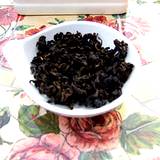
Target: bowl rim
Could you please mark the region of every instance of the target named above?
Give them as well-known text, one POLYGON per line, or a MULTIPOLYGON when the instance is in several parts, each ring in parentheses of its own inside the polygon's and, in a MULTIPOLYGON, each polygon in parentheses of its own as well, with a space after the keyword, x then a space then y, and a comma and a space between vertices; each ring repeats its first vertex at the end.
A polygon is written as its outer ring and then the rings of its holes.
MULTIPOLYGON (((113 109, 114 109, 119 106, 123 103, 126 96, 127 96, 126 92, 124 93, 122 93, 122 95, 113 101, 99 108, 81 108, 83 107, 77 108, 72 110, 66 107, 67 108, 63 108, 59 106, 61 105, 50 104, 46 102, 45 102, 32 94, 31 90, 32 89, 28 87, 32 84, 24 84, 19 81, 21 84, 21 86, 24 90, 29 96, 34 101, 43 108, 44 108, 59 115, 61 115, 69 117, 90 117, 102 114, 108 112, 113 109)), ((78 25, 76 24, 83 25, 89 25, 95 27, 100 27, 103 29, 107 29, 112 32, 114 32, 120 36, 121 36, 123 41, 127 42, 130 47, 136 51, 133 52, 137 52, 136 48, 133 45, 130 40, 125 37, 122 33, 118 31, 113 28, 100 23, 87 21, 67 21, 69 22, 64 22, 60 24, 53 26, 47 28, 41 31, 36 34, 26 38, 22 40, 13 40, 13 41, 8 43, 4 48, 8 48, 8 50, 5 49, 4 52, 7 59, 8 60, 10 61, 9 54, 7 54, 8 51, 10 47, 12 48, 15 44, 19 44, 21 43, 22 45, 28 41, 29 41, 44 34, 53 30, 60 27, 64 27, 70 25, 78 25)), ((11 69, 12 67, 14 72, 14 66, 11 65, 11 69)), ((17 79, 21 78, 19 77, 16 73, 17 79)), ((40 97, 42 96, 39 92, 40 97)))

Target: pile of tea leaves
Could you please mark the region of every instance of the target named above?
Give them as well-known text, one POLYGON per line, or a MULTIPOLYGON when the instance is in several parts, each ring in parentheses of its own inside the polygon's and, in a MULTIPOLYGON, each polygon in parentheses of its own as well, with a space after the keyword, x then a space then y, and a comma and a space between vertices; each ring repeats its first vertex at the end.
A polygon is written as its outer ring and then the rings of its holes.
POLYGON ((133 69, 134 65, 130 63, 124 62, 128 52, 128 44, 123 41, 116 39, 113 41, 114 47, 112 50, 110 47, 103 47, 102 42, 97 33, 88 33, 83 35, 78 31, 75 33, 69 33, 71 32, 63 33, 61 32, 54 35, 52 40, 47 41, 45 36, 41 36, 36 44, 37 48, 37 55, 33 59, 31 63, 31 71, 34 77, 30 82, 39 90, 40 94, 45 94, 48 98, 48 102, 52 103, 65 105, 72 109, 75 104, 81 105, 87 107, 99 108, 107 103, 111 102, 119 97, 122 93, 122 87, 129 77, 133 69))

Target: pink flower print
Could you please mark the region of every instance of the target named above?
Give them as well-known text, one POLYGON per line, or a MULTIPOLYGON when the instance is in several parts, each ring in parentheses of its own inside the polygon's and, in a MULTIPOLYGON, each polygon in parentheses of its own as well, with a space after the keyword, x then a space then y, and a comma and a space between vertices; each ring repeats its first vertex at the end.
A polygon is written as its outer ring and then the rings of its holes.
POLYGON ((31 137, 21 140, 15 144, 9 156, 9 160, 16 160, 20 159, 27 160, 77 160, 79 155, 79 151, 77 149, 73 148, 71 148, 68 144, 64 143, 65 141, 63 136, 54 134, 55 133, 52 133, 44 135, 40 138, 31 138, 31 137))
POLYGON ((5 68, 10 68, 8 63, 6 59, 3 55, 3 47, 7 44, 9 40, 7 39, 3 39, 5 40, 0 41, 0 66, 7 67, 5 68))
POLYGON ((121 27, 120 25, 118 30, 122 32, 127 38, 131 40, 135 40, 138 36, 142 35, 143 37, 145 34, 145 33, 150 31, 150 27, 148 23, 146 21, 139 17, 129 17, 131 18, 122 19, 120 20, 121 24, 121 27))
POLYGON ((72 118, 60 117, 59 120, 59 124, 63 133, 66 135, 66 139, 68 143, 72 146, 74 146, 84 151, 95 150, 111 149, 113 148, 117 145, 119 136, 120 134, 120 128, 122 120, 120 115, 118 111, 112 111, 102 115, 90 118, 72 118))
POLYGON ((85 18, 84 19, 85 21, 89 21, 101 23, 114 28, 117 29, 117 24, 116 19, 109 18, 105 16, 99 15, 101 16, 88 16, 85 18))
POLYGON ((10 7, 6 8, 4 8, 0 9, 0 25, 10 25, 12 22, 17 20, 18 16, 18 15, 15 9, 10 7))

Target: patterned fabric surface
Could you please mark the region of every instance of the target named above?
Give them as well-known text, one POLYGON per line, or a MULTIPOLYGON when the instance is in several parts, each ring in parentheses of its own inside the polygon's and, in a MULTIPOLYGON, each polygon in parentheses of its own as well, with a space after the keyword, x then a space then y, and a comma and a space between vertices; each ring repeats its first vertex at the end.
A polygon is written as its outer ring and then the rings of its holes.
POLYGON ((130 0, 128 10, 126 14, 116 15, 74 15, 67 16, 63 15, 59 16, 26 16, 18 15, 14 8, 8 7, 0 7, 0 100, 0 160, 160 160, 160 110, 159 106, 160 102, 160 75, 159 77, 160 57, 159 33, 160 23, 160 0, 130 0), (84 21, 92 21, 105 24, 119 31, 127 37, 133 44, 136 48, 142 65, 140 69, 136 85, 131 94, 120 107, 105 114, 90 118, 71 118, 60 116, 45 110, 33 101, 23 90, 19 85, 13 72, 3 54, 3 49, 10 40, 19 39, 23 39, 39 32, 53 25, 56 25, 65 21, 73 21, 71 20, 84 21))

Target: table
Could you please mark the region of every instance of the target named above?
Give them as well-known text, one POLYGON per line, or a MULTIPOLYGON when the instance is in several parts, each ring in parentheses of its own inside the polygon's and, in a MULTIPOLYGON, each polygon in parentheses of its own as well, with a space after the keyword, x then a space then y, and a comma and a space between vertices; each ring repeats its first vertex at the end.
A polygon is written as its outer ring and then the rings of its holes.
POLYGON ((24 16, 18 15, 16 11, 10 7, 1 7, 0 10, 0 159, 3 160, 90 160, 160 160, 160 106, 159 108, 160 100, 160 78, 159 74, 160 62, 159 28, 160 24, 159 20, 160 16, 160 0, 129 0, 129 7, 126 14, 116 15, 97 15, 43 16, 24 16), (140 69, 136 85, 132 93, 119 108, 100 116, 89 118, 69 118, 57 115, 45 110, 32 101, 21 88, 18 83, 12 70, 3 55, 3 47, 12 39, 22 39, 32 35, 48 27, 71 20, 94 21, 108 25, 122 32, 126 37, 130 39, 136 48, 140 58, 142 65, 140 69))

